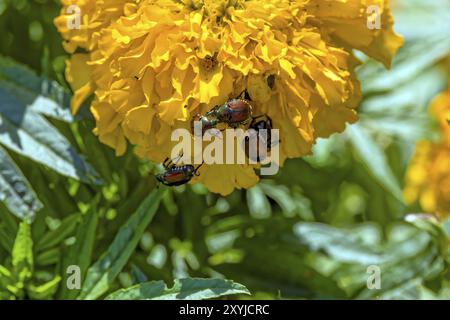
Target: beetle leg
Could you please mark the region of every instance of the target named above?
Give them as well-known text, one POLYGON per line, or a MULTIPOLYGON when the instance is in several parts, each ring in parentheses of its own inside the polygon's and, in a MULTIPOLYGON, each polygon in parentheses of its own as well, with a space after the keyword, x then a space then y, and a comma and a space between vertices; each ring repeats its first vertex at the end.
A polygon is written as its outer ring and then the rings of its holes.
POLYGON ((164 179, 161 178, 161 175, 157 174, 159 175, 156 175, 154 176, 156 180, 156 188, 159 189, 162 183, 164 186, 164 179))
POLYGON ((250 121, 251 123, 252 119, 250 116, 249 118, 248 118, 240 123, 241 125, 245 125, 249 124, 250 121))
POLYGON ((198 177, 199 176, 201 175, 198 173, 198 170, 203 166, 204 162, 203 161, 202 164, 199 165, 194 171, 194 175, 198 177))
POLYGON ((182 151, 180 155, 179 153, 179 155, 173 162, 174 165, 177 165, 183 156, 184 155, 182 151))
POLYGON ((170 158, 166 158, 163 163, 164 168, 167 169, 171 168, 173 165, 173 164, 170 158))
POLYGON ((171 168, 178 164, 178 163, 181 159, 183 157, 183 153, 181 153, 178 157, 173 160, 169 158, 166 158, 164 162, 163 161, 163 165, 166 170, 171 168))
POLYGON ((261 115, 253 117, 254 116, 250 117, 253 119, 251 120, 256 120, 262 118, 267 118, 268 121, 272 121, 266 116, 268 115, 261 115))
POLYGON ((247 100, 251 101, 251 98, 247 90, 248 89, 244 89, 238 96, 238 98, 243 100, 247 100))
POLYGON ((214 107, 209 111, 205 114, 205 117, 213 115, 215 116, 216 112, 219 107, 220 106, 216 106, 214 107))

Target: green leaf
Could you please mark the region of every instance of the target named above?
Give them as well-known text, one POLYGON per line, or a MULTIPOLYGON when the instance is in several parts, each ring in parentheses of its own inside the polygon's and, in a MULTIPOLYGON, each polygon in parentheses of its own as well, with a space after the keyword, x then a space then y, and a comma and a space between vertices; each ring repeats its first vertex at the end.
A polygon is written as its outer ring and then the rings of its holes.
POLYGON ((51 299, 54 294, 56 291, 61 280, 61 276, 55 276, 54 278, 46 283, 37 286, 32 284, 27 287, 27 292, 31 299, 42 300, 47 299, 51 299))
POLYGON ((272 180, 262 180, 259 185, 264 193, 270 198, 274 200, 281 208, 283 213, 287 217, 293 217, 297 214, 304 220, 314 220, 314 215, 311 209, 311 203, 309 199, 304 196, 302 191, 299 186, 295 186, 288 188, 287 186, 274 184, 272 180))
POLYGON ((148 282, 114 292, 105 299, 111 300, 201 300, 217 298, 224 296, 239 294, 250 294, 246 287, 240 284, 229 280, 217 279, 210 279, 188 278, 175 280, 173 288, 168 288, 163 281, 148 282))
POLYGON ((364 115, 371 116, 374 114, 381 116, 385 116, 384 120, 394 116, 399 116, 400 119, 395 119, 395 121, 400 121, 404 118, 409 119, 417 117, 417 112, 420 116, 427 113, 427 108, 430 100, 446 88, 446 83, 449 78, 445 69, 438 67, 431 67, 406 83, 390 91, 367 97, 362 103, 360 110, 364 115))
POLYGON ((14 242, 14 237, 12 236, 10 236, 9 231, 6 226, 2 225, 0 227, 0 244, 9 254, 12 250, 12 249, 14 242))
MULTIPOLYGON (((35 109, 44 110, 52 110, 48 100, 44 99, 41 91, 37 91, 34 75, 24 72, 22 67, 18 66, 19 72, 13 67, 4 67, 0 68, 0 143, 9 149, 44 165, 65 176, 89 183, 101 183, 96 172, 72 147, 66 138, 39 113, 35 109), (27 86, 23 85, 29 81, 31 83, 27 86), (32 106, 38 104, 39 108, 32 106)), ((0 57, 0 66, 5 64, 4 60, 0 57)), ((45 84, 41 80, 40 89, 45 84)))
MULTIPOLYGON (((340 262, 349 263, 355 263, 363 265, 379 264, 389 262, 407 259, 413 257, 422 251, 424 251, 431 242, 431 235, 424 231, 406 224, 393 225, 390 234, 391 242, 383 246, 380 244, 380 230, 373 224, 361 224, 354 228, 344 229, 334 227, 319 223, 298 223, 294 228, 294 232, 300 242, 306 245, 313 251, 323 251, 340 262)), ((436 242, 436 248, 440 250, 441 243, 436 242)))
POLYGON ((304 246, 299 245, 298 241, 290 242, 289 239, 295 239, 292 233, 292 223, 287 223, 285 218, 276 219, 272 217, 257 226, 252 226, 260 234, 250 238, 245 235, 236 240, 235 249, 241 251, 241 258, 235 262, 225 259, 222 264, 213 268, 227 277, 244 284, 253 292, 267 292, 279 296, 294 298, 304 297, 311 298, 346 298, 345 292, 339 288, 331 276, 335 267, 329 262, 324 263, 324 259, 318 260, 319 254, 308 252, 304 246), (321 270, 315 266, 320 265, 321 270))
MULTIPOLYGON (((78 226, 75 243, 67 249, 68 251, 63 261, 63 268, 62 272, 63 276, 63 283, 65 284, 68 278, 67 269, 70 265, 77 265, 81 271, 81 278, 83 279, 91 262, 96 236, 96 232, 99 218, 97 208, 97 203, 98 199, 95 199, 91 204, 87 213, 82 217, 82 221, 78 226)), ((66 285, 63 285, 59 294, 60 299, 75 299, 79 293, 79 290, 69 290, 66 285)))
POLYGON ((386 136, 396 137, 400 137, 406 141, 415 143, 419 139, 433 139, 434 125, 430 120, 428 110, 428 106, 430 102, 435 96, 446 88, 448 76, 446 71, 439 67, 433 67, 406 83, 389 92, 383 94, 371 96, 364 100, 360 108, 360 125, 371 130, 372 132, 386 136))
POLYGON ((31 231, 30 224, 25 221, 20 223, 18 232, 15 241, 12 252, 12 259, 13 273, 17 284, 15 285, 19 288, 23 288, 24 284, 28 280, 32 277, 33 269, 33 251, 32 253, 33 242, 31 236, 31 231))
MULTIPOLYGON (((338 261, 348 263, 357 263, 365 265, 378 264, 382 262, 381 254, 374 247, 364 243, 360 237, 353 230, 349 231, 343 229, 339 229, 319 223, 298 223, 294 228, 294 233, 301 242, 309 247, 313 251, 324 251, 338 261)), ((366 228, 365 233, 372 233, 377 230, 367 230, 366 228)))
POLYGON ((13 214, 22 219, 33 219, 37 211, 42 208, 42 203, 41 203, 32 189, 28 181, 3 148, 0 147, 0 201, 4 202, 7 207, 13 214))
POLYGON ((425 0, 396 0, 396 5, 394 5, 395 27, 396 31, 408 40, 416 39, 421 40, 440 34, 449 34, 448 21, 450 21, 450 2, 447 0, 435 0, 431 1, 425 0))
POLYGON ((72 234, 80 220, 80 214, 72 214, 62 220, 61 224, 54 230, 47 232, 44 236, 40 238, 35 247, 36 251, 40 251, 48 249, 58 245, 72 234))
POLYGON ((262 219, 270 217, 271 213, 271 207, 269 202, 265 194, 260 186, 256 184, 256 186, 252 188, 247 190, 247 203, 250 213, 253 217, 262 219))
POLYGON ((386 300, 415 300, 420 298, 420 286, 424 284, 426 280, 434 278, 443 271, 444 265, 442 258, 437 256, 436 248, 432 247, 427 247, 427 249, 411 259, 389 264, 389 263, 380 266, 381 274, 381 293, 376 290, 369 290, 365 289, 355 298, 360 299, 372 299, 374 298, 386 300))
POLYGON ((1 56, 0 57, 0 79, 12 84, 28 94, 29 96, 34 98, 32 103, 27 107, 32 111, 66 122, 71 122, 74 120, 70 110, 70 95, 65 91, 63 87, 56 82, 45 78, 37 76, 34 72, 27 67, 16 62, 11 59, 1 56))
POLYGON ((445 265, 444 261, 447 250, 447 239, 443 231, 439 226, 424 220, 413 224, 399 223, 390 226, 387 231, 386 241, 382 241, 378 229, 372 224, 358 225, 358 228, 341 229, 317 223, 298 223, 294 229, 297 238, 313 252, 324 252, 327 256, 340 264, 339 268, 331 275, 350 296, 359 299, 375 298, 380 299, 419 299, 418 287, 426 281, 436 279, 444 270, 445 265), (371 265, 379 267, 381 279, 381 290, 369 290, 367 286, 368 274, 366 268, 371 265))
POLYGON ((148 280, 147 276, 145 274, 138 266, 133 264, 131 268, 131 274, 133 282, 133 284, 137 284, 147 282, 148 280))
MULTIPOLYGON (((5 267, 1 265, 0 266, 0 292, 5 291, 7 286, 11 284, 10 283, 12 279, 12 275, 10 271, 5 267)), ((0 297, 1 299, 1 294, 0 297)))
POLYGON ((369 136, 359 124, 347 126, 346 135, 352 144, 354 151, 361 162, 367 167, 368 171, 385 190, 393 195, 398 201, 403 202, 403 198, 401 188, 392 171, 386 158, 386 156, 381 147, 374 142, 370 134, 369 136))
POLYGON ((38 254, 35 259, 35 264, 38 266, 46 266, 53 265, 58 263, 61 257, 61 252, 60 248, 51 248, 53 249, 46 250, 41 253, 38 254))
POLYGON ((381 92, 390 91, 400 85, 407 84, 418 75, 432 66, 450 54, 450 36, 440 34, 415 42, 407 43, 404 47, 400 49, 394 60, 392 69, 388 70, 384 69, 383 66, 376 62, 371 60, 358 69, 358 77, 361 81, 362 87, 364 94, 376 92, 381 92))
POLYGON ((450 285, 448 282, 444 282, 443 287, 442 289, 435 293, 428 289, 423 286, 422 286, 418 288, 419 294, 419 298, 422 300, 450 300, 450 285))
POLYGON ((114 280, 126 264, 128 260, 133 253, 142 235, 153 218, 159 206, 162 194, 165 190, 159 189, 153 191, 143 202, 137 210, 120 229, 110 246, 97 262, 89 268, 81 293, 77 299, 94 299, 98 298, 108 290, 110 285, 114 280))

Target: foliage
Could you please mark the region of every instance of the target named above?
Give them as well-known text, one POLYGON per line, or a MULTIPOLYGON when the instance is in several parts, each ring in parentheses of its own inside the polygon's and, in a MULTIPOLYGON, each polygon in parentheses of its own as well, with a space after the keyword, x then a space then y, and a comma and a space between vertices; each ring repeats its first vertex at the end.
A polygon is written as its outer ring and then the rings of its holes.
MULTIPOLYGON (((37 76, 28 69, 5 58, 0 58, 0 99, 2 107, 0 111, 0 144, 14 152, 44 165, 62 175, 87 183, 98 183, 97 174, 72 147, 67 139, 58 132, 56 128, 43 117, 45 115, 63 121, 72 121, 72 117, 66 107, 69 97, 57 83, 37 76)), ((6 198, 8 207, 17 215, 32 218, 41 205, 33 190, 29 187, 29 183, 20 171, 14 165, 7 155, 2 151, 5 167, 1 166, 1 179, 5 182, 0 198, 6 198), (20 179, 20 183, 15 183, 16 177, 20 179)))
POLYGON ((176 282, 172 288, 168 289, 166 285, 161 281, 141 283, 131 288, 120 290, 108 296, 107 299, 112 300, 130 300, 141 299, 164 300, 171 300, 175 299, 186 300, 193 300, 210 299, 232 294, 249 294, 248 290, 243 286, 226 280, 218 279, 182 279, 174 281, 176 282))
POLYGON ((360 109, 360 121, 341 134, 318 142, 312 156, 289 161, 276 177, 261 180, 258 186, 223 197, 210 193, 200 185, 175 188, 157 188, 153 175, 161 169, 158 165, 136 159, 131 150, 118 159, 112 150, 101 144, 92 132, 93 120, 87 111, 75 120, 68 111, 70 97, 63 77, 64 59, 61 41, 51 22, 58 11, 57 1, 14 1, 0 2, 0 26, 7 31, 0 41, 0 149, 0 299, 169 299, 210 299, 236 294, 243 299, 251 298, 412 299, 450 299, 449 252, 449 222, 439 222, 420 213, 421 207, 405 205, 402 198, 403 177, 417 139, 436 139, 435 125, 427 113, 428 102, 447 86, 450 49, 448 28, 428 23, 425 29, 416 29, 431 18, 450 16, 450 8, 447 1, 396 1, 401 4, 394 14, 399 32, 405 34, 407 42, 396 57, 392 70, 384 71, 381 65, 361 54, 362 65, 358 71, 365 97, 360 109), (381 290, 369 290, 366 285, 369 265, 378 265, 382 271, 381 290), (81 290, 70 290, 66 285, 70 278, 67 268, 73 265, 80 266, 82 283, 81 290))

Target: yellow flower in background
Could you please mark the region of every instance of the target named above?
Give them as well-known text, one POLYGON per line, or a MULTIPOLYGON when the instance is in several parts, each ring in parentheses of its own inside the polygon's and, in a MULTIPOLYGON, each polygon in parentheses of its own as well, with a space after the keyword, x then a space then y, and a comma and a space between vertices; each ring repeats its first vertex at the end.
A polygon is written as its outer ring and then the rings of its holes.
POLYGON ((430 111, 438 121, 441 133, 441 140, 436 143, 428 141, 422 141, 417 144, 415 153, 407 171, 406 180, 406 186, 404 192, 405 198, 408 203, 412 203, 419 201, 422 209, 429 213, 436 214, 441 217, 445 217, 450 215, 450 89, 446 92, 441 94, 433 101, 430 107, 430 111))
MULTIPOLYGON (((357 121, 356 109, 361 94, 354 70, 358 63, 351 50, 358 49, 389 66, 392 57, 404 41, 392 31, 392 19, 387 0, 183 0, 147 0, 137 1, 115 0, 92 1, 86 0, 63 0, 62 14, 55 21, 66 42, 66 50, 73 54, 77 48, 85 49, 85 54, 75 53, 68 63, 67 78, 75 92, 72 107, 75 113, 83 100, 93 92, 95 96, 91 109, 97 124, 95 132, 101 141, 115 149, 118 155, 123 154, 130 142, 139 156, 159 162, 170 156, 172 148, 171 134, 174 129, 190 127, 194 115, 202 114, 247 90, 251 98, 254 116, 267 114, 273 121, 274 128, 280 129, 280 162, 309 154, 316 139, 343 131, 346 124, 357 121), (66 10, 71 3, 81 6, 81 30, 68 30, 66 21, 73 17, 66 10), (381 16, 381 29, 370 30, 367 26, 368 6, 377 5, 381 16)), ((249 188, 259 181, 253 165, 205 165, 199 171, 200 175, 192 182, 201 182, 212 192, 229 194, 236 188, 249 188)))

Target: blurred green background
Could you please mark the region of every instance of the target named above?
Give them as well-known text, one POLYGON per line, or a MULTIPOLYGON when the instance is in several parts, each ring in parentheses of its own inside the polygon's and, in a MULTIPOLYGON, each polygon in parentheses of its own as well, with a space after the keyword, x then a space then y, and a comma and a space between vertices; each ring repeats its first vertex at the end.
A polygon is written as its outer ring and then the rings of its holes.
POLYGON ((283 299, 449 299, 450 295, 448 236, 450 232, 450 222, 438 222, 416 214, 422 213, 420 206, 407 206, 402 199, 404 176, 416 142, 421 139, 436 139, 439 133, 427 109, 430 100, 446 88, 449 76, 450 36, 450 3, 446 0, 396 0, 393 8, 397 32, 405 36, 406 43, 395 59, 392 70, 387 71, 379 64, 358 53, 363 64, 358 71, 365 98, 359 110, 361 120, 346 131, 316 144, 313 156, 288 161, 277 176, 263 180, 258 186, 222 197, 210 193, 200 185, 157 190, 153 175, 161 167, 138 159, 130 152, 119 159, 92 134, 93 120, 86 108, 75 120, 69 113, 70 94, 64 78, 65 54, 52 19, 59 14, 58 0, 0 0, 0 201, 0 299, 32 299, 103 298, 122 287, 162 285, 162 281, 170 288, 175 279, 193 278, 193 286, 199 288, 199 298, 215 298, 236 293, 238 298, 283 299), (68 290, 66 283, 70 275, 66 271, 69 265, 80 265, 83 285, 81 290, 68 290), (367 289, 368 269, 373 264, 381 269, 381 290, 367 289), (217 285, 226 288, 219 296, 209 296, 200 289, 217 285), (201 281, 207 278, 220 278, 234 280, 217 283, 201 281))

